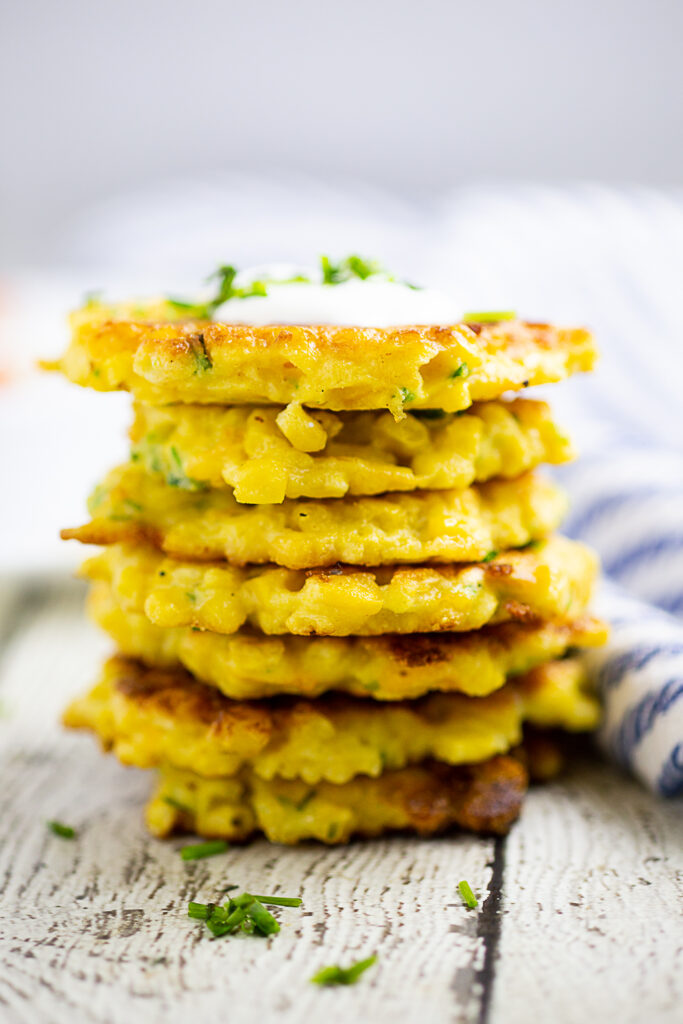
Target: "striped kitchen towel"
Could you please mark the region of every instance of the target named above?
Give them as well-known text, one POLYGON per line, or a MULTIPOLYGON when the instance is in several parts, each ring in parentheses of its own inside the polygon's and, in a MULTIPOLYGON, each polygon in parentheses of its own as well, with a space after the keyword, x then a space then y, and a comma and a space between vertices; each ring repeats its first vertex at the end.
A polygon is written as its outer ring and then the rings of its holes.
POLYGON ((683 560, 683 458, 676 452, 647 443, 620 441, 585 457, 561 473, 573 497, 567 532, 588 542, 601 552, 606 579, 598 598, 596 610, 612 624, 612 634, 608 647, 587 656, 602 695, 605 710, 601 739, 608 753, 661 795, 672 796, 683 793, 683 560))
POLYGON ((663 796, 675 796, 683 792, 683 734, 681 728, 683 709, 683 628, 678 620, 650 605, 632 598, 620 588, 605 581, 597 598, 597 611, 611 623, 612 635, 607 647, 587 653, 586 659, 604 699, 605 715, 600 736, 603 747, 621 765, 663 796))
POLYGON ((597 611, 612 623, 612 638, 604 649, 586 654, 604 699, 603 744, 609 755, 658 793, 669 797, 683 793, 683 301, 683 194, 642 188, 615 189, 594 185, 560 187, 503 185, 454 191, 444 220, 442 261, 451 280, 474 301, 560 321, 582 320, 594 330, 603 356, 596 374, 550 389, 547 396, 579 443, 580 459, 556 473, 570 492, 572 507, 565 531, 597 548, 602 558, 606 581, 598 597, 597 611))

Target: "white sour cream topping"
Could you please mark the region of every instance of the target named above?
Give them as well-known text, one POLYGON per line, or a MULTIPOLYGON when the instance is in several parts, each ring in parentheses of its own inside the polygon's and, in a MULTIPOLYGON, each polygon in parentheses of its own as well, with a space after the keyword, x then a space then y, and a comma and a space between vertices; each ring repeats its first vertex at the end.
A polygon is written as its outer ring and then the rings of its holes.
POLYGON ((240 273, 236 283, 242 285, 263 275, 285 277, 304 272, 311 279, 311 283, 301 282, 267 284, 267 296, 231 299, 215 311, 213 320, 255 326, 271 324, 329 324, 376 327, 428 324, 455 324, 462 318, 462 308, 455 300, 444 293, 430 289, 414 289, 404 284, 376 275, 364 280, 354 279, 335 285, 322 284, 320 272, 307 269, 271 266, 240 273))

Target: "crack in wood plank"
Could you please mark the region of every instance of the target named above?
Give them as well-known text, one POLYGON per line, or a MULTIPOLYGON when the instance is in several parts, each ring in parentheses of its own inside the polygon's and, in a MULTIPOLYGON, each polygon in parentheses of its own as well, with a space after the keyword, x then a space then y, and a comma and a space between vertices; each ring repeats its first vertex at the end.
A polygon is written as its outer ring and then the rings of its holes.
POLYGON ((488 1024, 492 1000, 501 930, 501 907, 505 869, 505 837, 497 837, 494 843, 492 870, 486 897, 477 921, 477 937, 484 940, 484 958, 481 970, 476 973, 476 980, 481 990, 478 1020, 478 1024, 488 1024))

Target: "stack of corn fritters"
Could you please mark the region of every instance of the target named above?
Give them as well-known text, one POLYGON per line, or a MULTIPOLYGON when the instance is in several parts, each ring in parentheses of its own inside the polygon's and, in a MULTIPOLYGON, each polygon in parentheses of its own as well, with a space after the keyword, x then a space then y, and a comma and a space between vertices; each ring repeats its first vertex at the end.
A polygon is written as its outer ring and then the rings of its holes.
POLYGON ((252 327, 182 318, 171 303, 110 307, 91 302, 73 318, 73 340, 59 366, 72 381, 101 390, 130 389, 136 402, 130 462, 112 471, 90 498, 91 522, 62 535, 104 547, 82 570, 91 583, 90 611, 119 646, 93 690, 65 712, 68 726, 89 728, 125 763, 157 770, 157 785, 147 811, 148 827, 159 836, 181 827, 208 836, 243 839, 256 832, 286 844, 310 838, 331 842, 398 829, 430 834, 454 825, 476 831, 505 832, 518 814, 531 767, 550 773, 555 761, 529 730, 588 730, 596 725, 599 707, 579 665, 566 652, 604 642, 605 626, 586 612, 597 568, 591 551, 554 533, 566 505, 561 491, 535 472, 539 462, 560 463, 571 457, 571 446, 544 403, 500 396, 592 368, 596 352, 588 332, 508 320, 388 329, 323 326, 252 327))

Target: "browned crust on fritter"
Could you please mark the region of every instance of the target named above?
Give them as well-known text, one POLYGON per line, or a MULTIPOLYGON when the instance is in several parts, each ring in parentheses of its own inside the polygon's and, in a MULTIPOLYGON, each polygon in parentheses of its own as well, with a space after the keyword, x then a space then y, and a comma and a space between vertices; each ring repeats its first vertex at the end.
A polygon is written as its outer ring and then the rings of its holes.
POLYGON ((74 382, 100 390, 130 389, 141 399, 157 404, 177 402, 245 404, 301 402, 312 407, 336 410, 388 408, 398 421, 410 409, 441 408, 454 413, 474 402, 490 400, 507 391, 559 380, 573 373, 591 371, 598 356, 591 333, 583 327, 564 327, 513 320, 485 323, 364 327, 319 324, 258 326, 180 319, 170 303, 154 301, 113 305, 90 304, 72 315, 72 341, 61 361, 44 364, 47 369, 60 369, 74 382))
POLYGON ((435 352, 447 350, 457 334, 471 342, 477 339, 482 347, 491 351, 505 350, 511 357, 526 352, 530 346, 550 350, 566 344, 567 336, 590 336, 585 328, 561 328, 554 325, 520 320, 446 325, 409 325, 398 327, 356 327, 320 324, 256 326, 196 320, 177 321, 121 319, 111 318, 88 326, 89 344, 96 349, 134 352, 143 343, 154 347, 168 358, 194 356, 199 352, 210 362, 212 355, 223 348, 236 347, 246 353, 267 349, 285 352, 341 356, 358 353, 371 347, 389 350, 401 348, 406 341, 421 344, 435 352))
POLYGON ((526 768, 530 781, 536 783, 546 783, 557 777, 564 770, 570 746, 576 742, 577 736, 571 736, 556 729, 539 729, 527 724, 524 728, 523 744, 512 752, 526 768))
POLYGON ((298 703, 304 709, 307 702, 285 697, 272 699, 267 702, 233 700, 223 695, 218 690, 199 681, 182 668, 166 669, 146 666, 135 659, 117 656, 108 662, 116 674, 115 688, 129 699, 152 710, 174 717, 190 718, 207 726, 213 735, 227 737, 233 732, 248 733, 254 738, 261 737, 264 747, 271 736, 278 731, 278 717, 283 714, 293 714, 298 703))
POLYGON ((440 764, 436 770, 448 772, 447 783, 452 811, 452 820, 460 828, 479 833, 505 834, 519 815, 523 798, 528 785, 528 775, 521 761, 509 756, 499 756, 480 764, 464 766, 459 771, 446 769, 440 764))
POLYGON ((395 772, 396 779, 394 797, 403 807, 412 829, 422 835, 434 834, 453 826, 481 834, 505 834, 519 815, 528 780, 527 772, 521 761, 511 756, 501 755, 480 764, 450 767, 434 762, 429 762, 419 768, 395 772))
MULTIPOLYGON (((506 835, 519 816, 529 780, 528 773, 521 759, 508 755, 498 755, 483 763, 451 767, 430 760, 420 765, 386 772, 379 780, 367 779, 369 791, 378 781, 382 787, 382 798, 402 810, 406 820, 400 831, 416 833, 421 836, 436 835, 455 828, 483 835, 506 835)), ((195 827, 194 814, 178 811, 172 829, 180 831, 192 831, 195 827)), ((356 826, 351 834, 360 837, 376 837, 380 831, 389 832, 391 828, 367 830, 356 826)))
MULTIPOLYGON (((184 669, 151 667, 136 659, 118 655, 109 660, 107 666, 113 677, 113 689, 151 715, 160 714, 176 720, 188 720, 206 727, 207 737, 229 743, 231 735, 239 735, 242 741, 248 736, 251 749, 263 749, 270 740, 296 726, 302 728, 308 720, 327 715, 331 717, 355 709, 362 709, 365 714, 383 714, 383 704, 360 697, 332 692, 314 699, 285 695, 262 700, 235 700, 224 695, 217 689, 201 682, 184 669)), ((411 701, 411 708, 417 713, 430 700, 428 696, 411 701)))
POLYGON ((517 600, 507 600, 503 606, 504 610, 511 620, 531 624, 538 624, 542 621, 537 614, 527 605, 517 600))
MULTIPOLYGON (((396 634, 374 637, 370 640, 374 646, 382 646, 401 670, 409 670, 414 668, 449 662, 451 647, 455 645, 462 650, 468 646, 475 647, 485 638, 487 643, 500 649, 507 650, 520 643, 520 631, 527 630, 531 632, 538 628, 538 621, 520 621, 482 627, 474 636, 470 633, 454 634, 450 633, 396 634)), ((590 631, 599 620, 590 615, 585 615, 566 623, 554 623, 554 628, 565 632, 568 638, 584 631, 590 631)))

